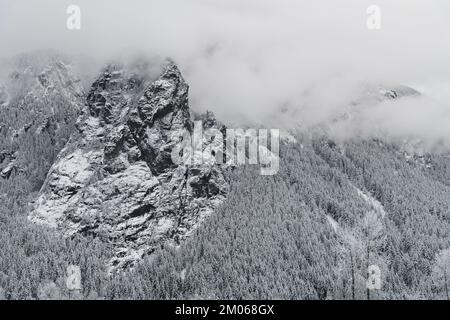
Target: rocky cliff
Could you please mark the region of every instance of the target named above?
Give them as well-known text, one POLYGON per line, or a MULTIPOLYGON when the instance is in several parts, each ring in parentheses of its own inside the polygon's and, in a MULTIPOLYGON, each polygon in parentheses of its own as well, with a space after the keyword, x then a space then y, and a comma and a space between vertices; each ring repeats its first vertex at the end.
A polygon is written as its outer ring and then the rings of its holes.
POLYGON ((183 131, 192 132, 193 128, 188 101, 188 86, 174 63, 167 60, 157 77, 133 71, 140 69, 118 64, 109 64, 93 84, 87 96, 85 107, 76 124, 77 129, 51 168, 39 196, 29 217, 31 221, 48 225, 60 231, 66 236, 80 234, 96 236, 112 244, 116 255, 111 262, 111 270, 127 267, 162 244, 177 245, 191 233, 225 198, 228 188, 221 167, 217 165, 194 165, 174 164, 171 159, 171 152, 183 131))
POLYGON ((0 86, 0 179, 8 179, 15 173, 23 175, 27 180, 34 180, 33 184, 38 189, 42 183, 41 171, 45 174, 59 151, 63 148, 74 129, 74 124, 83 107, 85 94, 80 80, 67 61, 61 57, 50 54, 41 55, 37 54, 23 54, 11 60, 9 67, 11 71, 0 86), (29 144, 42 147, 46 145, 44 153, 36 154, 29 144), (33 163, 40 163, 38 168, 33 167, 33 163))

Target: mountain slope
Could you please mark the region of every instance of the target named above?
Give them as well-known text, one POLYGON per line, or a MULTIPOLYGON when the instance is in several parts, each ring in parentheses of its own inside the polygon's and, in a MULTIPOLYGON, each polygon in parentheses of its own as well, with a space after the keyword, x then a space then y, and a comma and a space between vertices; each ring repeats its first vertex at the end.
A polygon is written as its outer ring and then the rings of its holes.
MULTIPOLYGON (((80 265, 83 281, 80 296, 84 298, 162 299, 177 298, 274 299, 400 299, 423 298, 446 299, 447 273, 450 257, 450 172, 448 154, 418 152, 412 142, 394 143, 378 139, 356 138, 341 142, 322 132, 298 135, 282 144, 279 174, 261 177, 259 169, 248 165, 228 171, 219 166, 181 166, 171 162, 169 156, 180 131, 193 131, 193 125, 187 101, 188 88, 175 65, 169 62, 156 72, 148 73, 145 65, 129 66, 114 63, 106 68, 85 95, 68 64, 57 59, 46 60, 37 67, 28 59, 22 63, 4 87, 8 101, 0 107, 0 244, 0 298, 29 299, 70 296, 65 284, 67 265, 80 265), (381 290, 366 290, 367 271, 370 265, 380 267, 381 290)), ((418 93, 404 88, 384 92, 387 99, 418 93)), ((220 127, 212 115, 198 116, 206 127, 220 127)))
POLYGON ((44 59, 39 59, 31 55, 24 55, 12 60, 12 70, 4 85, 5 95, 8 101, 0 107, 0 153, 4 155, 0 157, 0 179, 9 179, 13 174, 26 176, 35 189, 39 189, 48 170, 59 151, 63 148, 74 128, 75 121, 83 105, 84 91, 77 76, 66 62, 60 56, 48 56, 44 59), (43 148, 45 152, 34 152, 34 150, 43 148))
POLYGON ((450 188, 429 175, 429 170, 407 161, 397 146, 376 141, 355 140, 339 146, 327 137, 308 142, 298 138, 302 143, 293 143, 281 146, 280 174, 269 177, 260 176, 257 168, 247 167, 239 168, 230 174, 230 192, 223 206, 178 250, 164 248, 131 271, 114 278, 108 292, 110 298, 164 299, 171 298, 267 299, 380 299, 445 298, 445 280, 440 272, 442 265, 438 257, 445 255, 450 247, 450 188), (380 267, 381 290, 367 290, 366 284, 368 269, 372 264, 380 267))

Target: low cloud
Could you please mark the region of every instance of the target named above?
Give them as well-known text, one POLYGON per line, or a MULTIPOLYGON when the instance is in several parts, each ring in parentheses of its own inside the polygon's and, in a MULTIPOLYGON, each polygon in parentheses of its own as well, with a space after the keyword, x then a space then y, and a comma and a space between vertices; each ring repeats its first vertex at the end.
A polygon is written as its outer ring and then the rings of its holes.
POLYGON ((53 48, 72 55, 88 57, 98 65, 111 58, 137 52, 151 55, 170 56, 179 64, 191 87, 191 103, 198 112, 209 109, 230 123, 251 122, 282 126, 311 126, 339 115, 360 92, 361 86, 414 85, 429 95, 425 97, 383 103, 361 112, 358 126, 347 130, 372 135, 381 130, 396 136, 415 136, 435 142, 450 137, 448 124, 450 69, 450 5, 447 0, 381 0, 376 2, 361 0, 304 0, 131 0, 127 1, 95 0, 42 0, 38 1, 0 0, 0 57, 7 58, 20 52, 46 48, 53 48), (66 25, 66 9, 72 3, 81 8, 81 30, 67 30, 66 25), (376 4, 381 10, 381 30, 369 30, 366 25, 368 6, 376 4))

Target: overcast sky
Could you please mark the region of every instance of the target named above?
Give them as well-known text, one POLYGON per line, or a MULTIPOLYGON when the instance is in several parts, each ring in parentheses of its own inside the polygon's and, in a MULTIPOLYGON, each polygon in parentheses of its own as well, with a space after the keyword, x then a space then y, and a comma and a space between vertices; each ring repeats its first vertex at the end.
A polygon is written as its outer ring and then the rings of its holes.
POLYGON ((357 94, 361 84, 414 85, 434 98, 407 108, 419 113, 412 117, 409 112, 391 112, 391 107, 382 106, 377 126, 397 134, 415 134, 435 140, 444 135, 450 136, 450 129, 446 128, 430 137, 428 126, 433 123, 443 127, 448 119, 450 95, 450 0, 307 0, 122 0, 38 0, 0 0, 0 57, 9 57, 19 52, 45 48, 54 48, 72 54, 83 54, 102 61, 120 54, 138 51, 172 57, 180 66, 191 87, 191 102, 196 110, 211 109, 226 120, 248 119, 264 122, 281 108, 300 110, 290 121, 311 124, 317 123, 339 111, 357 94), (79 5, 81 12, 81 30, 67 30, 66 25, 66 7, 71 4, 79 5), (366 11, 373 3, 381 8, 381 30, 368 30, 366 23, 369 16, 366 11), (395 114, 395 121, 386 121, 383 116, 389 118, 395 114))

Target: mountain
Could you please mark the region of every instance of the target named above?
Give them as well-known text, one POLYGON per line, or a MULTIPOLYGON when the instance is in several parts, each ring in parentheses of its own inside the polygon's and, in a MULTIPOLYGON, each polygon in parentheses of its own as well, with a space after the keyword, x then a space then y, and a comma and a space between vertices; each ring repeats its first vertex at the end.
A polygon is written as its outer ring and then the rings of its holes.
POLYGON ((82 108, 85 94, 80 81, 66 60, 58 55, 42 53, 38 54, 23 54, 12 60, 10 67, 13 71, 8 76, 0 90, 0 98, 3 97, 4 102, 0 108, 0 151, 6 156, 0 157, 0 178, 6 179, 10 177, 13 171, 19 174, 26 172, 33 173, 36 177, 27 177, 32 181, 36 181, 35 188, 39 188, 43 178, 41 172, 46 172, 53 162, 57 154, 63 148, 74 128, 75 121, 82 108), (32 152, 37 146, 42 147, 42 144, 47 144, 45 154, 36 155, 32 152), (34 157, 41 157, 38 163, 29 160, 34 157), (29 168, 34 165, 40 168, 29 168))
MULTIPOLYGON (((420 141, 365 138, 356 135, 346 140, 338 139, 328 130, 301 132, 293 130, 281 140, 279 171, 273 176, 261 176, 259 166, 243 165, 232 168, 207 161, 202 164, 174 163, 171 156, 181 134, 196 132, 195 121, 202 120, 203 129, 214 128, 222 132, 225 128, 211 113, 195 114, 190 110, 187 85, 176 65, 170 61, 159 64, 144 62, 108 64, 88 88, 83 88, 69 61, 57 55, 42 54, 37 57, 26 55, 17 60, 9 77, 3 83, 4 101, 0 111, 0 299, 38 299, 74 297, 66 286, 68 265, 80 266, 83 287, 76 297, 94 299, 212 299, 448 299, 450 248, 450 159, 448 154, 429 151, 420 141), (369 270, 379 270, 380 289, 369 290, 367 286, 369 270)), ((350 121, 360 108, 376 107, 372 102, 418 96, 415 90, 403 87, 388 89, 373 88, 349 106, 349 116, 336 117, 336 121, 350 121)), ((209 137, 202 139, 202 157, 213 156, 214 140, 209 137)))
POLYGON ((114 246, 115 256, 110 263, 113 268, 126 267, 163 244, 177 245, 224 201, 228 187, 219 165, 179 165, 172 162, 171 153, 183 131, 192 133, 193 127, 188 104, 188 87, 175 64, 169 61, 163 66, 161 74, 155 79, 132 71, 131 67, 118 64, 108 65, 92 86, 86 98, 86 105, 76 124, 77 129, 51 168, 30 216, 31 221, 45 224, 58 229, 67 237, 79 233, 98 237, 114 246))

